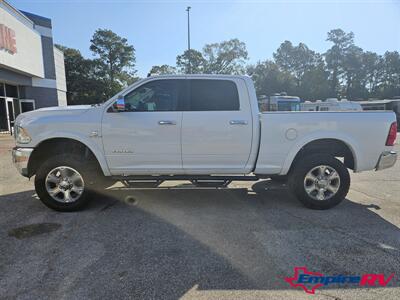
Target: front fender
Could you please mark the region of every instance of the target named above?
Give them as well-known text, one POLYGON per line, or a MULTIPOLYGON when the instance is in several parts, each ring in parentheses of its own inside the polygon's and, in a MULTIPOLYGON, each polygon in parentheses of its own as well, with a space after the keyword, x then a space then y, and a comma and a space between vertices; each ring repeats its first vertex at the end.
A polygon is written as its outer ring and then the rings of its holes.
POLYGON ((73 132, 63 131, 55 131, 51 132, 47 131, 42 135, 40 134, 36 136, 35 140, 36 144, 35 147, 39 146, 39 144, 47 140, 58 138, 62 138, 75 140, 83 144, 89 148, 92 152, 96 158, 105 176, 110 176, 111 174, 103 152, 101 137, 88 137, 84 135, 73 132))

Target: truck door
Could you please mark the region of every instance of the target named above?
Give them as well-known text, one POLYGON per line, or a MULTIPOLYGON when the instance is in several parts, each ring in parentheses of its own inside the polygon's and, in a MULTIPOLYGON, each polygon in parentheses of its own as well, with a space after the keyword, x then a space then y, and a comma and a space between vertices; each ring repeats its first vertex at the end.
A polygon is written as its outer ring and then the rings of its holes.
POLYGON ((249 158, 252 142, 252 117, 248 94, 244 80, 240 79, 208 79, 200 78, 188 80, 189 88, 189 104, 187 110, 183 112, 182 127, 182 155, 183 167, 186 174, 201 174, 244 173, 246 164, 249 158))
POLYGON ((110 107, 104 114, 102 124, 102 131, 104 151, 112 175, 131 174, 137 175, 168 174, 183 174, 181 155, 181 128, 182 112, 180 106, 183 98, 187 93, 184 79, 157 79, 143 84, 125 95, 125 112, 116 112, 110 107))

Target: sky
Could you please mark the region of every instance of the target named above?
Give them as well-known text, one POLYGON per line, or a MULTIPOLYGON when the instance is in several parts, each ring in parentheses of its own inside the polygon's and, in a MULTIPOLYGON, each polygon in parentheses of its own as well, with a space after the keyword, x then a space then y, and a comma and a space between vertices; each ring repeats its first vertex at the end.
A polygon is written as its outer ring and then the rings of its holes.
POLYGON ((237 38, 246 43, 249 56, 249 63, 271 59, 273 54, 283 41, 289 40, 296 44, 303 41, 310 49, 323 53, 332 45, 326 41, 327 31, 338 28, 355 33, 355 44, 366 50, 382 54, 386 51, 400 51, 400 0, 272 0, 231 0, 194 0, 190 1, 178 0, 80 0, 6 0, 17 8, 52 19, 54 41, 68 47, 79 49, 86 58, 92 57, 89 47, 91 38, 96 29, 101 28, 110 29, 125 38, 136 48, 136 68, 139 76, 145 77, 153 65, 169 64, 175 65, 177 55, 181 54, 187 47, 187 22, 186 7, 191 6, 191 47, 200 51, 205 44, 237 38))

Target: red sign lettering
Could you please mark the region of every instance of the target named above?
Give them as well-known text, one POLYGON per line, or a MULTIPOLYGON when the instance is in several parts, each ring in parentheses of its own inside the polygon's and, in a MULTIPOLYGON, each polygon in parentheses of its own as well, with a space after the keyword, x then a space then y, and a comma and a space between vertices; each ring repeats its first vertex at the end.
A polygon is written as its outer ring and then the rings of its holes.
POLYGON ((384 274, 366 274, 362 276, 360 283, 361 286, 367 286, 365 285, 374 286, 375 286, 377 281, 380 286, 385 286, 390 282, 394 275, 395 274, 391 274, 385 281, 385 277, 384 274))
POLYGON ((16 40, 15 31, 2 24, 0 24, 0 50, 5 50, 12 54, 13 54, 17 53, 16 40))

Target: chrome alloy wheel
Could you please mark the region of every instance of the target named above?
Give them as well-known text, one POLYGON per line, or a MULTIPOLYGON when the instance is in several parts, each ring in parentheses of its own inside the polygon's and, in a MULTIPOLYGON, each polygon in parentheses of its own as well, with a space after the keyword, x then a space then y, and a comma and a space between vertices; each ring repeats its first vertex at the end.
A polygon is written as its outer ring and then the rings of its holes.
POLYGON ((55 168, 49 172, 46 178, 45 183, 46 189, 49 195, 55 200, 62 203, 69 203, 74 202, 78 200, 82 194, 84 190, 84 181, 80 173, 74 169, 70 167, 65 166, 61 166, 55 168))
POLYGON ((337 171, 333 168, 329 166, 325 165, 320 165, 310 170, 306 175, 304 181, 304 188, 307 194, 312 198, 319 201, 327 200, 333 197, 338 191, 340 187, 340 177, 337 171))

